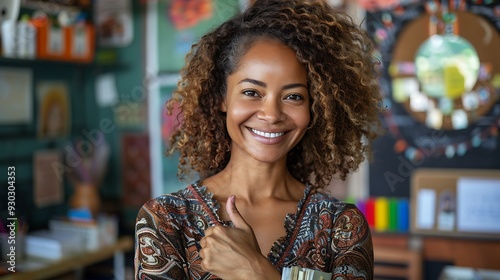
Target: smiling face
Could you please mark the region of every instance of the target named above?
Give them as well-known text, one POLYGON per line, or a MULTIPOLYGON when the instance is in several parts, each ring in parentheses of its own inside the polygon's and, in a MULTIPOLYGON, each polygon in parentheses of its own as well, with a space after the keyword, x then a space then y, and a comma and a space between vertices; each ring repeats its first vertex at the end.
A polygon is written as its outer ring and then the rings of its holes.
POLYGON ((285 45, 274 41, 264 40, 259 40, 242 56, 235 71, 227 78, 227 92, 221 110, 227 113, 227 129, 232 140, 231 153, 231 158, 250 156, 256 160, 262 162, 273 163, 281 160, 285 162, 287 153, 302 139, 310 120, 309 97, 305 67, 297 59, 294 51, 285 45))

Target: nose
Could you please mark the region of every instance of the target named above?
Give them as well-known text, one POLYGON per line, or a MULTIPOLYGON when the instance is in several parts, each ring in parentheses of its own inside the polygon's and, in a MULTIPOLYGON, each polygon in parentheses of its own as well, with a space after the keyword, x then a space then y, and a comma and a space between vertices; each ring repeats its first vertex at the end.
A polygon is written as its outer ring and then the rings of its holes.
POLYGON ((283 110, 282 104, 280 100, 276 100, 275 98, 266 97, 262 99, 261 109, 259 110, 258 115, 259 119, 265 120, 266 121, 270 123, 276 123, 284 120, 285 118, 285 114, 283 110))

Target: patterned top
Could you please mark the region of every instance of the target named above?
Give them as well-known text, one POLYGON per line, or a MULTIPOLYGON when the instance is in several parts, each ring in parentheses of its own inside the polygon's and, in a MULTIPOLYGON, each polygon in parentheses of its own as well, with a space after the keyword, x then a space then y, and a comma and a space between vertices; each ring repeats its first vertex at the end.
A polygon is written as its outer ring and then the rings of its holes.
MULTIPOLYGON (((287 215, 284 222, 286 235, 275 242, 267 256, 268 260, 281 272, 284 267, 297 266, 333 273, 333 279, 372 279, 373 271, 373 251, 369 227, 363 215, 354 205, 341 202, 327 195, 314 191, 308 185, 304 192, 304 196, 298 204, 297 213, 287 215)), ((136 224, 135 279, 221 279, 201 269, 200 247, 199 243, 207 227, 218 225, 231 226, 229 222, 221 221, 217 213, 220 205, 206 189, 197 182, 180 191, 153 199, 144 204, 138 214, 136 224)))

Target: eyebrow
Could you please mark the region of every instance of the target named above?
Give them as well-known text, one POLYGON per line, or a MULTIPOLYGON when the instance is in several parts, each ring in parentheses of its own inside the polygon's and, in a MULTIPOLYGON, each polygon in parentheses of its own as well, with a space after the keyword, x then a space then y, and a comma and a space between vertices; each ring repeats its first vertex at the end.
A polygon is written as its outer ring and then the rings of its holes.
MULTIPOLYGON (((262 87, 266 88, 267 86, 267 84, 261 81, 253 79, 245 78, 238 82, 238 84, 240 84, 246 82, 262 87)), ((282 90, 286 90, 299 87, 302 87, 307 89, 307 86, 301 83, 296 83, 292 84, 284 85, 282 88, 282 90)))

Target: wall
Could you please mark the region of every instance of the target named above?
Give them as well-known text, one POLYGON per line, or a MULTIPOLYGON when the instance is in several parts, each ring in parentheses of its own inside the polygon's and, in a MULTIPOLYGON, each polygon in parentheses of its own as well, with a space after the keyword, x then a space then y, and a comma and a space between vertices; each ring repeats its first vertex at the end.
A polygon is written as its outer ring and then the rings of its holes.
MULTIPOLYGON (((48 220, 53 217, 66 215, 68 209, 67 202, 73 191, 71 183, 65 177, 64 184, 64 200, 61 204, 37 208, 34 203, 33 196, 33 153, 40 150, 49 149, 56 149, 63 150, 73 139, 85 137, 84 131, 90 132, 100 128, 100 123, 104 120, 109 120, 112 124, 105 136, 111 147, 111 154, 108 171, 99 189, 103 203, 103 208, 120 214, 122 193, 121 184, 121 170, 120 143, 122 133, 146 130, 146 119, 140 119, 132 125, 122 122, 117 118, 118 108, 125 109, 125 113, 137 104, 145 103, 145 91, 143 87, 144 70, 143 59, 143 8, 139 1, 133 1, 134 37, 132 43, 124 47, 108 49, 101 48, 97 49, 98 53, 110 53, 117 57, 113 64, 107 65, 100 64, 96 62, 88 64, 77 64, 62 62, 16 60, 0 58, 0 67, 19 67, 32 69, 34 85, 38 81, 47 79, 65 81, 69 87, 71 106, 71 133, 66 137, 61 137, 53 140, 36 138, 36 117, 37 113, 36 101, 33 107, 33 118, 31 124, 21 125, 0 125, 0 181, 4 186, 7 182, 7 166, 16 166, 16 217, 22 217, 28 221, 31 230, 47 227, 48 220), (94 84, 97 76, 105 73, 114 73, 116 77, 116 85, 119 96, 119 102, 115 106, 99 107, 96 101, 94 84)), ((5 221, 7 214, 7 192, 3 190, 0 194, 0 218, 5 221)), ((35 91, 33 95, 35 101, 35 91)))

